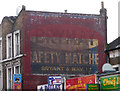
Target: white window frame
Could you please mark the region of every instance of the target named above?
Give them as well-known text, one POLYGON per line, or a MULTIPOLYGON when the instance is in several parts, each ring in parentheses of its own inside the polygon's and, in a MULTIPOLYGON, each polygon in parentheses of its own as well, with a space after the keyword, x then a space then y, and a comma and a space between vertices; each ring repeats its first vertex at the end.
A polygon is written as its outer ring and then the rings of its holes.
POLYGON ((8 67, 7 69, 7 89, 11 89, 12 89, 12 81, 13 81, 12 78, 13 80, 12 75, 12 67, 8 67), (8 80, 8 69, 11 69, 11 87, 9 88, 8 87, 9 87, 8 80))
POLYGON ((113 69, 118 68, 119 72, 120 70, 120 64, 115 64, 117 65, 112 65, 113 69))
POLYGON ((115 57, 118 57, 119 55, 119 51, 117 50, 115 50, 115 57))
POLYGON ((11 33, 7 35, 6 38, 6 48, 7 52, 6 55, 7 59, 13 58, 12 57, 12 33, 11 33), (8 48, 9 50, 8 41, 8 37, 11 37, 11 57, 9 57, 9 51, 8 48))
POLYGON ((3 68, 1 63, 0 65, 0 69, 1 73, 0 80, 0 91, 2 91, 3 87, 3 68))
POLYGON ((3 85, 3 75, 1 67, 0 69, 0 73, 1 71, 0 76, 0 91, 2 91, 3 85))
POLYGON ((18 30, 14 32, 14 57, 16 57, 20 55, 20 30, 18 30), (18 43, 19 47, 18 50, 18 54, 16 54, 16 34, 19 34, 18 39, 18 43))
POLYGON ((19 68, 19 73, 18 74, 20 74, 20 65, 17 65, 15 66, 14 67, 14 74, 17 74, 16 71, 16 67, 18 66, 19 68))
POLYGON ((0 49, 1 52, 0 57, 1 55, 0 62, 2 59, 2 38, 0 38, 1 44, 0 48, 1 46, 1 51, 0 49))

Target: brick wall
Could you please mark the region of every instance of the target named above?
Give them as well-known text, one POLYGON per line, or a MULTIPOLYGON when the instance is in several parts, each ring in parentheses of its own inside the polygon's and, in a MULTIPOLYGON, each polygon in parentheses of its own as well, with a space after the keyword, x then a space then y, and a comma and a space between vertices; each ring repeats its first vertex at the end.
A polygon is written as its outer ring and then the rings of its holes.
POLYGON ((3 49, 2 47, 2 52, 3 56, 2 54, 3 58, 2 56, 4 62, 2 63, 3 67, 3 88, 6 89, 7 87, 7 82, 6 84, 7 80, 6 74, 7 76, 6 70, 7 72, 6 68, 9 67, 11 67, 13 69, 15 65, 18 65, 20 61, 20 67, 21 71, 20 69, 21 74, 23 72, 22 70, 23 66, 21 64, 22 64, 22 60, 24 60, 20 57, 21 58, 17 57, 19 58, 14 58, 14 42, 13 44, 14 37, 13 39, 14 33, 15 31, 20 30, 20 54, 23 54, 23 44, 22 40, 23 42, 23 38, 22 27, 23 29, 22 25, 23 27, 22 22, 22 12, 17 16, 19 17, 13 16, 15 17, 11 16, 13 17, 4 17, 2 21, 2 41, 3 39, 2 43, 3 45, 2 44, 3 49), (12 58, 11 60, 7 60, 6 55, 6 35, 9 34, 12 33, 12 58))
MULTIPOLYGON (((25 89, 36 89, 37 85, 40 85, 45 84, 48 82, 47 77, 48 76, 54 73, 56 73, 51 71, 48 67, 48 70, 46 70, 46 73, 45 76, 43 75, 39 69, 41 69, 42 69, 42 67, 40 68, 39 63, 37 67, 34 66, 32 69, 31 63, 32 65, 31 58, 32 54, 31 56, 31 48, 32 44, 31 39, 34 38, 38 39, 39 40, 47 38, 49 39, 55 38, 55 40, 62 39, 74 39, 72 40, 78 39, 82 40, 83 39, 89 39, 89 40, 93 39, 97 39, 98 41, 98 53, 99 59, 98 64, 100 73, 101 71, 102 66, 106 61, 106 56, 104 52, 104 49, 107 42, 106 37, 107 39, 106 20, 106 15, 102 13, 102 14, 101 15, 83 14, 60 13, 50 12, 42 12, 26 11, 24 18, 25 17, 23 24, 24 24, 23 31, 23 43, 24 53, 28 55, 25 57, 24 58, 24 77, 27 78, 23 81, 25 82, 24 85, 25 89), (36 75, 32 75, 32 70, 34 67, 37 68, 35 71, 36 71, 36 73, 40 74, 40 76, 36 75), (50 70, 49 75, 47 72, 49 70, 50 70), (39 82, 38 80, 39 78, 39 82)), ((46 49, 46 48, 43 47, 43 49, 39 47, 37 49, 37 51, 41 50, 40 51, 45 49, 48 52, 50 52, 51 48, 46 49)), ((57 48, 58 52, 60 48, 56 46, 55 48, 57 48)), ((54 65, 55 67, 55 64, 51 64, 49 65, 54 65)), ((35 48, 36 48, 36 46, 32 47, 35 48)), ((81 74, 85 74, 83 73, 78 73, 81 74)), ((59 74, 56 72, 60 76, 60 72, 59 74)), ((85 58, 88 60, 90 59, 85 58)), ((40 46, 39 44, 37 45, 40 46)), ((85 45, 83 48, 84 49, 85 45)), ((35 57, 37 58, 36 55, 35 57)), ((43 66, 45 65, 40 65, 43 66)), ((100 11, 102 12, 102 10, 100 11)), ((60 51, 62 51, 61 49, 60 51)), ((70 59, 69 61, 71 61, 70 59)), ((57 63, 56 65, 58 65, 57 63)), ((62 65, 61 63, 60 65, 62 65)), ((56 50, 55 51, 56 53, 56 50)))

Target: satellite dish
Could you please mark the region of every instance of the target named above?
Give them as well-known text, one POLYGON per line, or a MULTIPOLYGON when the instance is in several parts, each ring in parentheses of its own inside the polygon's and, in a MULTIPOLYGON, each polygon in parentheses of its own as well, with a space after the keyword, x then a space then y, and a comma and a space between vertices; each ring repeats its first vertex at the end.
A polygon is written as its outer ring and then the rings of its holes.
POLYGON ((16 15, 20 15, 19 14, 22 9, 21 5, 20 7, 19 5, 16 10, 16 15))
POLYGON ((115 69, 113 69, 112 65, 108 63, 105 63, 102 67, 102 71, 105 72, 115 72, 115 69))

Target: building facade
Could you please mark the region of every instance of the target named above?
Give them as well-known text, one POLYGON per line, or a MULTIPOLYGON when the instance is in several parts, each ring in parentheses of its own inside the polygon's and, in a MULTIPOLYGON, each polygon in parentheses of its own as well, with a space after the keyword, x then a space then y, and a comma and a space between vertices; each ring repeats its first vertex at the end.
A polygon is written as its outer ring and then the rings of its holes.
POLYGON ((48 76, 53 75, 59 75, 65 77, 67 76, 84 75, 94 74, 97 71, 101 72, 102 65, 107 62, 106 61, 106 56, 104 52, 104 49, 106 45, 107 41, 107 19, 106 10, 103 6, 100 10, 100 15, 90 14, 67 13, 53 12, 31 11, 27 11, 24 6, 23 6, 21 11, 18 16, 13 17, 4 17, 1 26, 2 24, 2 60, 1 62, 2 66, 1 66, 3 77, 3 89, 14 89, 14 85, 13 81, 14 79, 13 75, 16 74, 20 74, 22 75, 21 82, 21 88, 24 89, 36 89, 38 84, 39 85, 46 84, 48 83, 48 76))
POLYGON ((13 82, 13 74, 17 74, 21 73, 20 66, 22 58, 22 44, 21 40, 22 40, 20 28, 18 30, 18 26, 21 26, 19 25, 18 24, 19 20, 19 16, 18 18, 14 17, 4 17, 3 21, 2 22, 2 65, 3 69, 2 67, 3 73, 3 88, 6 89, 13 89, 14 87, 13 88, 14 83, 13 82))
POLYGON ((2 90, 3 86, 3 77, 2 64, 2 28, 0 23, 0 82, 1 86, 0 84, 0 90, 2 90))
POLYGON ((106 53, 108 56, 108 63, 110 63, 116 71, 120 71, 120 37, 119 37, 113 41, 112 42, 108 44, 107 48, 106 53))

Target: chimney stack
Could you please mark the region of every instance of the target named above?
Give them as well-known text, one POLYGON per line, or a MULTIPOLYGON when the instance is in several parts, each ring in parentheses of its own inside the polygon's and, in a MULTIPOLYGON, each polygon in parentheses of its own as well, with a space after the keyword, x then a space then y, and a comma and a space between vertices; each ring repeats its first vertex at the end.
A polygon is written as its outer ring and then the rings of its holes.
POLYGON ((100 15, 103 16, 107 16, 107 11, 104 7, 104 2, 102 0, 101 4, 100 15))
POLYGON ((104 2, 102 0, 101 5, 101 7, 104 8, 104 2))
POLYGON ((22 10, 26 10, 26 8, 23 4, 22 6, 22 10))
POLYGON ((106 45, 107 43, 107 19, 108 19, 107 15, 107 11, 104 7, 104 2, 102 0, 101 4, 101 8, 100 11, 101 21, 104 22, 105 26, 105 35, 106 45))

